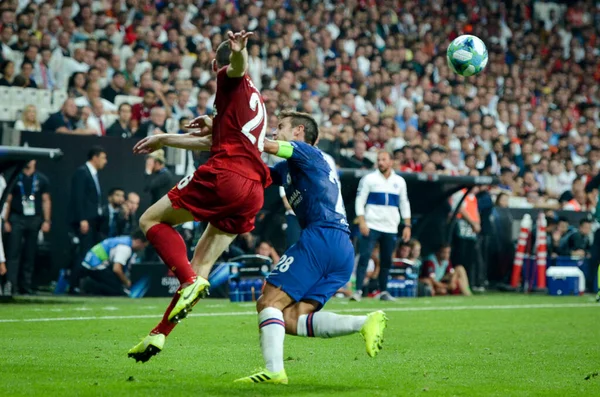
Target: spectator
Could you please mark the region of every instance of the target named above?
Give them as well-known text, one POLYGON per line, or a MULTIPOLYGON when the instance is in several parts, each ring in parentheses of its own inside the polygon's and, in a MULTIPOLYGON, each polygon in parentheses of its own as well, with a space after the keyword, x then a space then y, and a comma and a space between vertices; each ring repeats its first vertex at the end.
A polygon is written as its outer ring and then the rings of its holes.
POLYGON ((86 96, 79 97, 75 99, 75 104, 79 107, 92 107, 92 103, 95 99, 99 99, 102 103, 105 112, 110 113, 116 113, 117 107, 112 103, 105 99, 100 97, 101 90, 100 85, 96 82, 89 82, 87 86, 86 96))
POLYGON ((352 298, 357 301, 361 300, 362 284, 369 259, 376 243, 380 243, 381 265, 379 276, 380 300, 395 300, 387 291, 387 283, 401 215, 404 222, 404 228, 402 234, 402 241, 409 241, 411 233, 411 213, 404 179, 391 170, 393 162, 389 153, 380 151, 377 158, 378 170, 364 176, 360 181, 356 199, 356 213, 360 231, 359 248, 360 257, 357 268, 357 277, 356 292, 352 298))
POLYGON ((279 261, 280 257, 279 255, 272 245, 272 244, 266 241, 261 241, 258 245, 256 249, 256 254, 261 255, 263 256, 271 259, 273 264, 277 264, 279 261))
POLYGON ((124 205, 125 199, 125 193, 123 189, 119 188, 113 188, 109 191, 107 204, 103 206, 100 230, 101 239, 104 239, 123 235, 124 224, 122 223, 123 217, 121 217, 122 206, 124 205))
POLYGON ((49 233, 51 226, 51 199, 49 191, 49 181, 44 175, 36 171, 36 161, 31 159, 19 174, 18 180, 7 197, 6 221, 4 225, 5 232, 9 233, 7 257, 8 282, 4 287, 4 294, 9 295, 13 292, 29 295, 33 293, 33 277, 38 235, 40 230, 45 233, 49 233))
POLYGON ((143 102, 133 105, 132 110, 132 128, 136 129, 143 123, 147 122, 150 118, 150 114, 152 109, 157 106, 157 96, 154 90, 149 89, 144 91, 143 102))
POLYGON ((580 257, 589 257, 591 246, 591 221, 585 217, 579 223, 579 228, 574 232, 564 236, 560 243, 561 247, 562 255, 580 257))
POLYGON ((21 120, 17 120, 14 127, 15 130, 20 132, 22 131, 26 131, 41 132, 41 126, 38 120, 36 109, 35 105, 27 105, 24 109, 22 113, 21 120))
POLYGON ((137 193, 133 192, 129 192, 120 212, 120 218, 123 225, 122 235, 128 235, 130 234, 139 227, 137 212, 139 208, 140 202, 140 197, 137 193))
POLYGON ((21 74, 15 77, 14 86, 25 88, 38 88, 35 82, 32 78, 34 66, 30 61, 24 60, 21 65, 21 74))
POLYGON ((69 98, 65 102, 59 112, 53 114, 46 120, 42 126, 42 131, 44 132, 69 134, 78 135, 90 135, 97 134, 95 130, 87 128, 79 128, 76 126, 77 120, 77 115, 78 111, 76 106, 74 100, 69 98))
POLYGON ((50 65, 52 53, 50 49, 47 48, 40 51, 41 56, 39 62, 35 62, 35 58, 33 61, 35 66, 34 69, 33 78, 38 88, 43 89, 54 90, 56 87, 55 72, 50 65))
POLYGON ((83 276, 82 283, 82 292, 86 294, 106 296, 115 296, 128 295, 132 283, 129 275, 131 265, 135 261, 134 257, 135 253, 142 252, 148 245, 145 235, 139 229, 130 236, 122 236, 106 239, 94 246, 91 250, 87 252, 84 259, 79 266, 82 268, 81 272, 83 276))
POLYGON ((451 248, 449 244, 444 244, 439 248, 435 254, 429 255, 423 264, 420 279, 419 281, 427 284, 434 295, 461 294, 467 296, 473 295, 469 288, 469 283, 467 273, 463 266, 459 266, 453 267, 450 261, 451 252, 451 248))
POLYGON ((202 89, 198 92, 196 107, 190 108, 193 118, 195 118, 204 115, 209 115, 209 116, 213 114, 212 110, 207 106, 209 98, 209 94, 206 90, 202 89))
POLYGON ((85 97, 87 93, 86 92, 85 88, 87 84, 87 78, 84 72, 77 72, 69 77, 68 84, 68 95, 73 98, 85 97))
POLYGON ((0 77, 0 86, 7 86, 9 87, 13 85, 15 69, 14 62, 10 61, 11 60, 6 60, 2 65, 2 73, 3 75, 1 79, 0 77))
POLYGON ((125 138, 129 138, 133 136, 133 133, 131 129, 131 124, 132 108, 130 104, 126 103, 122 103, 119 107, 118 112, 119 117, 109 128, 106 133, 107 136, 125 138))
POLYGON ((140 125, 138 130, 135 133, 135 137, 140 139, 149 136, 164 133, 166 133, 166 123, 167 115, 165 109, 161 107, 153 107, 150 113, 150 119, 140 125))
POLYGON ((99 239, 103 202, 103 194, 98 176, 98 172, 104 168, 107 162, 106 153, 102 147, 94 146, 89 151, 87 157, 88 161, 76 170, 72 178, 71 185, 71 197, 69 206, 70 210, 70 223, 73 235, 77 237, 79 241, 79 254, 75 259, 72 269, 70 284, 72 293, 78 293, 79 287, 79 268, 84 255, 99 239))
POLYGON ((104 107, 101 98, 94 98, 91 103, 91 112, 87 120, 86 124, 86 128, 94 131, 97 136, 106 136, 107 134, 106 116, 104 113, 104 107))
POLYGON ((172 115, 174 119, 178 120, 181 118, 194 118, 192 111, 189 108, 190 91, 186 89, 179 91, 177 96, 177 100, 173 107, 172 115))
POLYGON ((370 169, 373 167, 374 163, 364 156, 367 148, 366 142, 362 141, 354 141, 354 154, 350 157, 344 157, 341 162, 341 166, 345 168, 351 168, 370 169))
POLYGON ((170 170, 165 165, 164 151, 160 149, 148 155, 146 163, 146 173, 147 177, 146 182, 145 191, 149 192, 151 197, 151 204, 155 203, 171 189, 175 185, 174 177, 170 170))
POLYGON ((126 83, 125 77, 122 72, 116 71, 112 76, 110 83, 103 89, 101 93, 101 97, 114 104, 115 102, 115 97, 118 95, 126 95, 125 87, 126 83))

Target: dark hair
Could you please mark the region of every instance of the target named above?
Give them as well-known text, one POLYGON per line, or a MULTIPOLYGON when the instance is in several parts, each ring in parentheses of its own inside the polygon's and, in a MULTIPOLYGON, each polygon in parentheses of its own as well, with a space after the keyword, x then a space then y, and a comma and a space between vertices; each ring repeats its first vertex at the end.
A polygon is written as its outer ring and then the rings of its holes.
POLYGON ((7 67, 11 64, 15 65, 14 64, 14 62, 9 60, 5 60, 2 64, 1 66, 1 70, 4 75, 4 73, 7 67))
POLYGON ((586 218, 582 218, 579 223, 579 227, 580 226, 586 223, 591 223, 592 221, 590 219, 586 218))
POLYGON ((23 69, 23 66, 28 65, 30 65, 32 68, 32 70, 34 66, 32 62, 27 60, 24 60, 21 64, 21 69, 23 69))
POLYGON ((311 144, 309 145, 314 145, 318 138, 319 132, 318 124, 310 114, 293 111, 283 111, 280 115, 279 119, 282 120, 286 118, 291 118, 291 127, 294 128, 300 125, 304 126, 305 142, 311 144))
POLYGON ((103 147, 99 146, 92 146, 88 152, 87 159, 89 161, 93 159, 94 157, 98 156, 103 153, 106 153, 105 149, 103 147))
POLYGON ((222 42, 218 47, 216 53, 216 59, 217 67, 220 68, 225 67, 223 66, 229 65, 230 61, 230 56, 232 52, 229 43, 228 39, 227 41, 222 42))
POLYGON ((149 93, 151 93, 155 96, 156 96, 156 92, 152 89, 145 89, 144 92, 144 96, 149 93))
POLYGON ((136 229, 136 230, 132 232, 131 237, 132 240, 136 239, 142 241, 144 244, 147 240, 145 234, 140 229, 136 229))
POLYGON ((440 252, 442 250, 447 248, 451 248, 451 244, 446 242, 440 244, 437 251, 435 252, 440 252))
POLYGON ((108 195, 109 197, 113 195, 114 193, 118 191, 122 191, 124 194, 125 192, 126 191, 122 188, 118 187, 114 187, 109 190, 108 195))
POLYGON ((132 108, 132 105, 128 103, 121 103, 118 108, 118 112, 122 112, 121 111, 124 106, 130 106, 128 107, 132 108))
POLYGON ((566 217, 562 216, 561 216, 558 218, 558 222, 565 222, 569 223, 569 221, 566 217))

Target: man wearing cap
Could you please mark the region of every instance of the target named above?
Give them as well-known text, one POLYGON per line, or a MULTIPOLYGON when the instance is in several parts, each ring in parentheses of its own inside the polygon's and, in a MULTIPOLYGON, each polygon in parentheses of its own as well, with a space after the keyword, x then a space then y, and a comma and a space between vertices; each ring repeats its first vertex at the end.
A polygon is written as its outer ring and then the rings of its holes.
POLYGON ((146 171, 147 177, 145 191, 149 192, 151 196, 151 203, 154 204, 173 187, 175 183, 175 179, 173 174, 165 165, 165 157, 164 150, 160 149, 150 154, 147 159, 146 166, 146 171))

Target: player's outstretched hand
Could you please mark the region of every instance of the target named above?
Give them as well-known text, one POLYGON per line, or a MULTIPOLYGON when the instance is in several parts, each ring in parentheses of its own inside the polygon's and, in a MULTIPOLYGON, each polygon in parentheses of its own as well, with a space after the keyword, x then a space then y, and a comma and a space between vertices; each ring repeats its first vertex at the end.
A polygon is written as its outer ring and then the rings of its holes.
POLYGON ((203 115, 193 119, 193 120, 184 126, 185 128, 190 129, 199 129, 208 128, 212 129, 213 121, 211 117, 204 115, 203 115))
POLYGON ((232 31, 228 31, 227 35, 229 40, 231 50, 234 52, 239 52, 246 48, 248 38, 252 36, 254 32, 247 32, 243 29, 241 32, 233 33, 232 31))
POLYGON ((146 137, 141 140, 134 146, 133 151, 136 154, 148 154, 160 149, 164 146, 161 139, 161 135, 154 135, 146 137))

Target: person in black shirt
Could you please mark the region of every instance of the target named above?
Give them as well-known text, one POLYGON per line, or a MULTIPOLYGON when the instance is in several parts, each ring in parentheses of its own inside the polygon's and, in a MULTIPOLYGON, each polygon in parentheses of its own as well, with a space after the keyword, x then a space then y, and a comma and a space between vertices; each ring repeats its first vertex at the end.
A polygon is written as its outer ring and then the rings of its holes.
POLYGON ((123 73, 117 71, 113 75, 112 79, 109 85, 104 88, 101 93, 101 97, 115 104, 115 97, 118 95, 126 95, 124 89, 126 82, 125 78, 123 73))
POLYGON ((0 86, 9 86, 9 87, 13 85, 15 67, 14 66, 14 62, 7 60, 2 65, 2 70, 3 76, 0 80, 0 86))
POLYGON ((37 244, 37 239, 40 229, 45 233, 49 233, 51 226, 51 202, 48 179, 42 174, 36 171, 36 161, 32 160, 25 166, 20 174, 16 183, 7 198, 7 213, 5 225, 5 231, 10 233, 8 240, 7 265, 9 285, 3 288, 5 295, 10 295, 7 291, 18 292, 25 294, 33 294, 32 282, 37 244))
POLYGON ((119 119, 114 122, 108 129, 106 133, 106 136, 126 138, 130 138, 132 135, 131 124, 132 110, 132 106, 127 103, 122 103, 119 107, 118 111, 119 119))
POLYGON ((165 159, 164 152, 162 149, 154 152, 148 156, 146 168, 147 178, 145 190, 149 192, 151 196, 151 204, 155 203, 163 196, 168 193, 170 189, 175 185, 174 176, 171 172, 165 165, 165 159))
POLYGON ((33 79, 31 78, 33 74, 34 66, 30 61, 24 60, 21 65, 21 74, 16 77, 13 85, 25 88, 37 88, 37 85, 33 79), (24 78, 24 84, 17 83, 17 79, 24 78))
POLYGON ((586 218, 585 218, 580 221, 578 231, 570 235, 565 241, 563 249, 563 255, 570 256, 585 257, 589 256, 591 247, 591 242, 590 238, 592 230, 591 225, 591 220, 586 218))
POLYGON ((365 169, 369 169, 373 168, 374 164, 373 162, 364 156, 364 154, 366 151, 366 143, 363 141, 356 141, 354 145, 354 149, 355 153, 350 157, 342 157, 340 160, 341 166, 345 168, 365 169))

